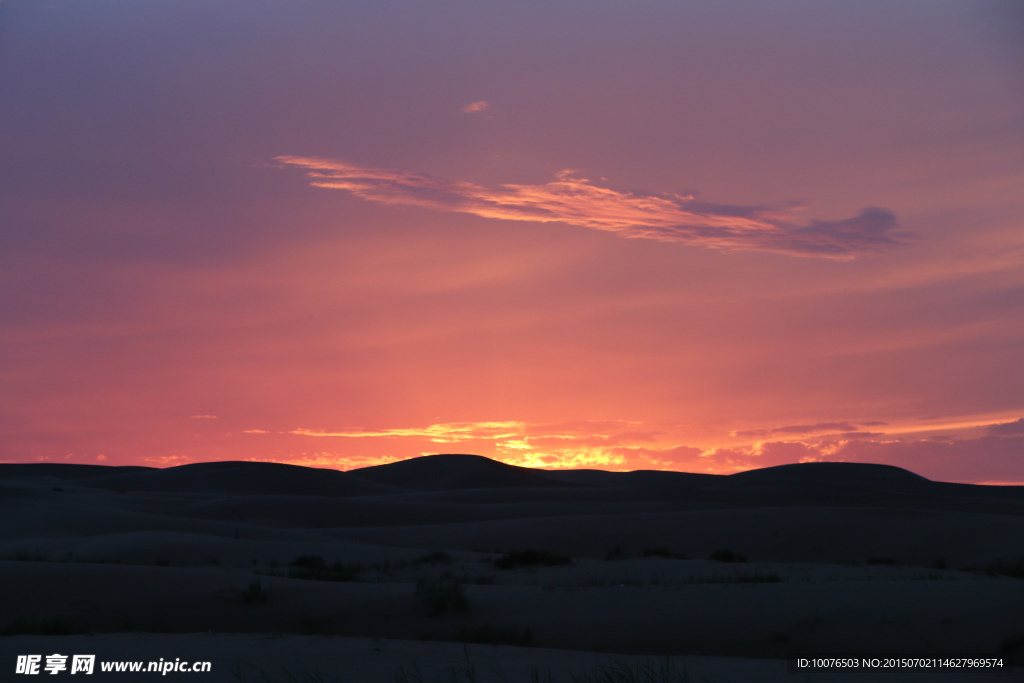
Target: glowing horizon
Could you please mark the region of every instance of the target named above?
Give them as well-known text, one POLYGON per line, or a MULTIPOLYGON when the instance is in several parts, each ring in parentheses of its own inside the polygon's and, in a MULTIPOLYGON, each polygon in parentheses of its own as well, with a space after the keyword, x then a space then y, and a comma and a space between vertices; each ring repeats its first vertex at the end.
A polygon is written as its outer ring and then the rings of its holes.
POLYGON ((9 0, 0 4, 0 84, 8 96, 0 113, 0 288, 0 461, 162 466, 219 460, 261 460, 347 469, 456 450, 526 466, 733 472, 762 466, 827 459, 899 465, 933 480, 1024 482, 1024 159, 1024 92, 1016 11, 998 2, 958 0, 911 8, 873 0, 813 12, 799 3, 595 5, 576 0, 536 8, 514 3, 390 8, 384 3, 241 4, 96 2, 60 5, 9 0))

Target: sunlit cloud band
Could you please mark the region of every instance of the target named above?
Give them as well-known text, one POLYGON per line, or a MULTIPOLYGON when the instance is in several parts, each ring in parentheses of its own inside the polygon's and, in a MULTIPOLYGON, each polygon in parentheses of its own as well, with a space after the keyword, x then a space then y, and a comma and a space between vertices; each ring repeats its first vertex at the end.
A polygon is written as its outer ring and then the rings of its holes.
POLYGON ((802 225, 796 222, 796 207, 732 206, 697 201, 690 195, 623 191, 598 186, 568 170, 558 173, 555 181, 540 185, 504 184, 491 188, 468 182, 439 179, 428 175, 364 166, 337 160, 280 155, 275 160, 286 166, 305 170, 313 186, 345 190, 362 199, 383 204, 415 206, 442 211, 466 213, 488 218, 536 222, 558 222, 614 233, 622 237, 684 243, 724 250, 754 250, 780 252, 795 255, 847 259, 902 244, 893 212, 882 208, 865 208, 859 215, 839 221, 813 221, 802 225))

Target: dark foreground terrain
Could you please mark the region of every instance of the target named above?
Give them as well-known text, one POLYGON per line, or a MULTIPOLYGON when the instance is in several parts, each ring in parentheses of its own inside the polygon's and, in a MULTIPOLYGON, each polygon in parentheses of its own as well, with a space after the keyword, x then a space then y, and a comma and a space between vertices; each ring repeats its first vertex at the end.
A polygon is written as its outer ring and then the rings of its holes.
MULTIPOLYGON (((249 462, 208 463, 161 469, 50 464, 0 465, 0 633, 0 665, 6 670, 23 648, 89 643, 145 650, 147 637, 180 649, 220 642, 239 667, 289 643, 298 665, 327 655, 312 653, 324 641, 355 663, 357 650, 380 665, 335 680, 498 680, 526 664, 594 673, 596 652, 645 657, 685 656, 706 680, 830 680, 785 673, 784 665, 755 674, 726 666, 755 666, 733 658, 776 659, 799 653, 988 654, 1019 662, 1024 645, 1024 488, 935 483, 896 467, 836 463, 801 464, 721 476, 661 472, 545 471, 512 467, 474 455, 440 455, 348 472, 249 462), (404 671, 416 662, 435 662, 435 674, 404 671), (444 655, 451 648, 463 659, 445 669, 444 655)), ((186 680, 258 680, 265 670, 226 672, 222 665, 216 677, 194 675, 186 680)), ((954 680, 1013 680, 1007 671, 954 680)), ((873 675, 862 680, 946 680, 938 676, 886 679, 873 675)))

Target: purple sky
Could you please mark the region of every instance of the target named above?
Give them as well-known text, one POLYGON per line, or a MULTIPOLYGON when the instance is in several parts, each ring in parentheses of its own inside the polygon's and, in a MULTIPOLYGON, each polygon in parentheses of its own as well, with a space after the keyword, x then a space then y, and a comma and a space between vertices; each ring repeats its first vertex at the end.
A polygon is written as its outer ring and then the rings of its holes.
POLYGON ((1024 9, 1016 2, 922 0, 917 2, 264 2, 5 0, 0 9, 0 460, 165 465, 207 460, 258 459, 345 469, 436 452, 472 452, 523 465, 724 472, 804 460, 884 461, 941 480, 1024 483, 1024 78, 1024 9))

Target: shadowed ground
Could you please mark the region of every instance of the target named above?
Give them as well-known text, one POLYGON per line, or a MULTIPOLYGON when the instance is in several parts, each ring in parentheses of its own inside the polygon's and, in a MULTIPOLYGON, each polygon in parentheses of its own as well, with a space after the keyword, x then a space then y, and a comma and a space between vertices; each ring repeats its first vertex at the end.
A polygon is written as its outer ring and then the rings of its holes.
MULTIPOLYGON (((644 656, 780 658, 797 653, 997 654, 1015 660, 1024 648, 1024 489, 938 483, 889 466, 834 463, 791 465, 725 476, 656 472, 543 471, 512 467, 474 455, 442 455, 348 472, 249 462, 207 463, 164 469, 52 465, 0 465, 0 623, 6 648, 21 638, 88 632, 305 634, 336 637, 339 645, 360 638, 442 641, 644 656)), ((508 649, 536 659, 540 650, 508 649)))

